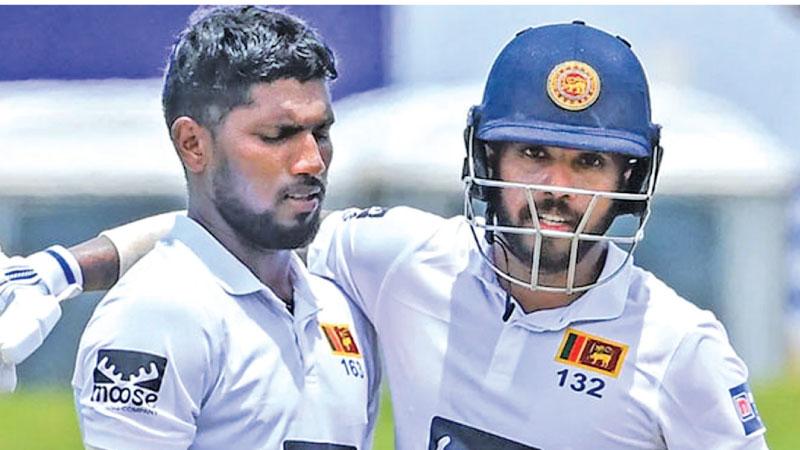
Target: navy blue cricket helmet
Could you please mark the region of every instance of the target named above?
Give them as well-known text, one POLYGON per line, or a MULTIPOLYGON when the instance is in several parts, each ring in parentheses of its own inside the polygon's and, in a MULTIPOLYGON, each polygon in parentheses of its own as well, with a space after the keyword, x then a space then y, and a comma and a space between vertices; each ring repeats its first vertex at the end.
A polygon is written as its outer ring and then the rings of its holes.
POLYGON ((659 127, 651 122, 649 90, 644 70, 626 41, 578 21, 571 24, 549 25, 522 31, 505 47, 495 61, 487 80, 482 103, 475 108, 476 138, 486 141, 509 141, 625 154, 637 157, 651 157, 659 139, 659 127))
MULTIPOLYGON (((463 175, 465 186, 465 215, 474 228, 485 228, 487 240, 491 242, 494 234, 512 234, 537 235, 537 255, 542 238, 582 241, 607 241, 627 246, 629 256, 643 236, 643 229, 648 217, 662 151, 659 144, 660 127, 652 122, 648 84, 643 68, 625 40, 577 21, 570 24, 548 25, 521 31, 504 47, 494 62, 486 83, 482 103, 471 108, 465 133, 467 152, 463 175), (626 184, 613 192, 578 190, 554 186, 526 185, 492 178, 486 148, 493 142, 511 142, 626 155, 631 173, 626 184), (529 191, 570 192, 614 201, 616 216, 631 214, 638 218, 638 226, 625 236, 593 235, 579 228, 571 233, 549 233, 539 227, 535 205, 530 205, 534 226, 526 228, 497 223, 491 193, 501 189, 524 189, 529 191)), ((491 257, 484 255, 499 275, 507 280, 529 288, 569 293, 588 289, 606 279, 584 286, 575 286, 571 280, 564 286, 543 286, 535 280, 539 261, 532 261, 532 279, 515 279, 496 267, 491 257)), ((573 253, 569 266, 570 274, 574 276, 576 261, 573 253)), ((583 215, 591 215, 591 207, 583 215)))

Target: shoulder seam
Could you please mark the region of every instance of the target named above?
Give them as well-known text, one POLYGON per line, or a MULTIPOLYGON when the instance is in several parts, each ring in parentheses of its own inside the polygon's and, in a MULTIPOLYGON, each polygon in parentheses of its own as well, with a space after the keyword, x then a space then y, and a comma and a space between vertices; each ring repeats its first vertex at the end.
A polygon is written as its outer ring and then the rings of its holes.
MULTIPOLYGON (((393 277, 400 264, 410 256, 415 251, 430 241, 431 237, 440 231, 441 226, 436 226, 435 229, 424 238, 408 245, 399 253, 386 270, 386 274, 381 281, 381 284, 378 290, 375 302, 377 304, 380 300, 384 292, 384 288, 393 277)), ((423 213, 428 216, 432 216, 442 221, 446 221, 447 219, 437 216, 426 211, 418 210, 414 208, 409 208, 423 213)), ((405 208, 401 206, 400 208, 405 208)))

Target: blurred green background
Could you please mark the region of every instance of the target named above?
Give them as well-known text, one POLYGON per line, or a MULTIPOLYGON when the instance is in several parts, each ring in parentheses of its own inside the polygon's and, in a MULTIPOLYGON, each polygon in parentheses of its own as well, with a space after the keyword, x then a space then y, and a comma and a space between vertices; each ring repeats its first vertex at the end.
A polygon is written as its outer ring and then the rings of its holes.
MULTIPOLYGON (((76 416, 74 411, 71 392, 63 390, 24 390, 11 395, 0 396, 0 450, 23 450, 82 449, 76 416)), ((771 450, 800 450, 800 405, 800 375, 783 377, 769 382, 754 383, 754 393, 759 411, 768 429, 767 440, 771 450)), ((388 394, 384 392, 374 446, 376 450, 393 449, 392 419, 388 394)))

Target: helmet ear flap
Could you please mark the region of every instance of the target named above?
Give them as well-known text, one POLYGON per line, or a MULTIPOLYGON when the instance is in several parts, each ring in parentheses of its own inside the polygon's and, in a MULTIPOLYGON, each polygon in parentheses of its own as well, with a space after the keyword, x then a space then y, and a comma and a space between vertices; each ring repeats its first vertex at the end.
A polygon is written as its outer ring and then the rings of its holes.
MULTIPOLYGON (((462 170, 462 179, 472 175, 473 179, 489 179, 488 158, 486 152, 486 145, 476 137, 477 126, 480 119, 480 110, 478 106, 472 106, 468 112, 467 125, 464 131, 464 138, 466 154, 462 170), (471 159, 473 173, 470 173, 470 157, 471 159)), ((475 199, 484 201, 488 200, 487 190, 485 187, 473 182, 470 187, 469 195, 475 199)))
MULTIPOLYGON (((660 127, 656 126, 653 139, 652 156, 648 158, 642 158, 633 163, 631 170, 631 174, 625 186, 625 192, 638 193, 646 193, 650 184, 656 186, 658 174, 660 169, 663 152, 663 148, 660 144, 660 127)), ((631 214, 638 215, 644 212, 646 208, 646 202, 618 202, 617 207, 617 213, 621 215, 626 214, 631 214)))
MULTIPOLYGON (((642 193, 643 190, 646 190, 646 185, 652 162, 651 158, 640 158, 632 162, 628 168, 631 172, 629 177, 622 187, 622 192, 631 193, 642 193)), ((645 202, 638 201, 637 202, 616 200, 616 215, 624 215, 628 214, 639 215, 644 212, 646 206, 645 202)))

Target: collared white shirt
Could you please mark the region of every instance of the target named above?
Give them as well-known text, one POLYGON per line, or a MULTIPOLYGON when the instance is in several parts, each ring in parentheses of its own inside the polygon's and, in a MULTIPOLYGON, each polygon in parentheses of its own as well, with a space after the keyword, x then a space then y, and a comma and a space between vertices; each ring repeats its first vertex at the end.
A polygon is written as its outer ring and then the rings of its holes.
MULTIPOLYGON (((683 299, 654 276, 628 262, 615 278, 594 288, 568 306, 526 314, 517 307, 506 322, 502 320, 507 295, 479 253, 463 216, 447 220, 408 208, 342 211, 326 219, 308 255, 311 271, 336 280, 363 309, 378 331, 392 395, 398 449, 466 449, 760 449, 765 448, 764 430, 747 385, 747 369, 730 346, 723 327, 710 312, 703 311, 683 299)), ((621 265, 626 253, 611 245, 602 277, 621 265)))
POLYGON ((294 314, 239 261, 195 221, 179 215, 171 233, 129 271, 98 305, 81 339, 73 382, 84 443, 93 447, 113 449, 220 449, 225 448, 301 450, 370 448, 378 398, 379 374, 372 328, 332 282, 309 274, 294 253, 290 266, 294 290, 294 314))

